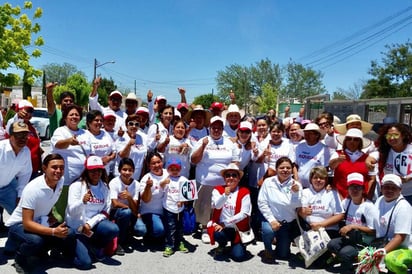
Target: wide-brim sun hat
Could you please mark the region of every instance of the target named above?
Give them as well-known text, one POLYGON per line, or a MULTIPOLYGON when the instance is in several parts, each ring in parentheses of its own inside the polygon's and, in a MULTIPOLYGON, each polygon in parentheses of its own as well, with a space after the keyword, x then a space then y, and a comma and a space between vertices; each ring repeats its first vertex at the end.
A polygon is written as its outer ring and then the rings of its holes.
POLYGON ((244 173, 243 171, 239 169, 238 165, 237 165, 234 163, 230 163, 226 168, 221 170, 220 173, 223 178, 224 176, 224 174, 228 171, 235 171, 239 174, 239 178, 243 178, 242 177, 244 173))
POLYGON ((351 114, 346 118, 346 122, 341 124, 336 124, 334 127, 335 129, 338 133, 343 135, 346 134, 347 130, 348 130, 347 127, 348 124, 356 122, 360 122, 361 124, 361 130, 363 134, 364 135, 370 132, 372 128, 373 125, 372 124, 362 120, 360 116, 356 114, 351 114))
POLYGON ((230 105, 229 105, 228 109, 223 111, 222 113, 222 117, 225 121, 227 119, 227 115, 230 113, 238 113, 240 116, 241 119, 245 114, 245 111, 243 109, 239 109, 239 108, 236 104, 232 104, 230 105))
POLYGON ((184 121, 189 124, 191 119, 192 119, 192 115, 196 112, 203 112, 205 115, 205 126, 208 126, 210 122, 211 116, 212 118, 212 113, 207 110, 204 109, 203 106, 199 105, 196 105, 193 109, 189 110, 183 118, 184 121))
POLYGON ((305 125, 304 129, 298 130, 300 131, 299 134, 301 134, 303 137, 305 131, 315 131, 319 133, 320 135, 320 139, 323 139, 326 133, 326 132, 321 129, 320 128, 316 123, 309 123, 305 125))
POLYGON ((362 148, 366 148, 367 147, 371 144, 371 140, 367 138, 363 137, 363 135, 362 131, 356 128, 352 128, 348 130, 345 135, 339 135, 336 137, 338 142, 339 143, 343 145, 344 141, 346 137, 359 138, 362 140, 362 148))

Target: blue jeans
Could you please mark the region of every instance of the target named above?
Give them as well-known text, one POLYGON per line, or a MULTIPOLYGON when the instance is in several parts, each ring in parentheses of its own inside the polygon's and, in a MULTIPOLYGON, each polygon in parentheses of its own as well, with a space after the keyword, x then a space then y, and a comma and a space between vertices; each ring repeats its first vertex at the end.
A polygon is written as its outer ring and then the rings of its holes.
POLYGON ((147 234, 147 229, 145 224, 142 219, 143 218, 137 218, 136 223, 134 225, 134 235, 140 237, 141 237, 147 234))
POLYGON ((272 252, 273 251, 272 246, 272 241, 276 236, 276 247, 275 254, 276 252, 276 257, 284 259, 290 256, 290 248, 291 240, 289 234, 289 227, 290 227, 289 223, 282 224, 282 225, 278 231, 273 231, 273 230, 269 222, 263 220, 262 225, 262 239, 264 244, 265 250, 272 252))
POLYGON ((8 213, 10 216, 16 207, 17 193, 16 187, 17 185, 17 180, 13 179, 10 183, 2 188, 0 188, 0 206, 4 208, 8 213))
POLYGON ((246 257, 246 249, 242 243, 236 243, 236 244, 233 242, 235 238, 236 234, 236 232, 234 228, 224 228, 223 230, 219 232, 215 231, 214 234, 214 238, 217 243, 218 243, 219 247, 225 247, 230 240, 231 244, 231 257, 236 261, 243 261, 246 257))
POLYGON ((157 214, 150 213, 142 215, 143 224, 144 223, 145 224, 147 231, 147 235, 155 238, 159 238, 164 236, 165 234, 165 230, 164 225, 163 216, 158 214, 157 214))
POLYGON ((115 208, 117 209, 113 209, 112 216, 113 214, 113 219, 114 219, 119 228, 119 233, 118 240, 119 244, 124 244, 127 242, 129 233, 131 231, 131 227, 135 227, 134 226, 136 222, 137 218, 132 212, 130 208, 115 208))
POLYGON ((178 246, 180 242, 184 241, 183 234, 183 212, 181 212, 177 214, 164 209, 164 213, 166 224, 166 247, 174 248, 178 246))
POLYGON ((74 229, 69 228, 69 232, 67 237, 63 239, 61 238, 31 233, 25 230, 22 223, 13 225, 9 228, 8 237, 8 241, 12 241, 12 245, 17 246, 16 255, 16 260, 25 261, 25 258, 32 257, 36 257, 42 254, 46 254, 47 251, 54 248, 61 250, 66 258, 75 259, 76 242, 76 238, 74 229))

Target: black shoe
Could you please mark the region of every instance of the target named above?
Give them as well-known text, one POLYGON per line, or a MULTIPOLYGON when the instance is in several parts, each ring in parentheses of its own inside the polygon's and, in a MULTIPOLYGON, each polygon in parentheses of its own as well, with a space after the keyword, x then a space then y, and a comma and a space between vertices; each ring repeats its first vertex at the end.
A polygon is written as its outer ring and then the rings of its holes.
POLYGON ((119 256, 123 256, 125 255, 125 251, 120 244, 119 246, 118 244, 116 251, 116 252, 115 254, 119 256))

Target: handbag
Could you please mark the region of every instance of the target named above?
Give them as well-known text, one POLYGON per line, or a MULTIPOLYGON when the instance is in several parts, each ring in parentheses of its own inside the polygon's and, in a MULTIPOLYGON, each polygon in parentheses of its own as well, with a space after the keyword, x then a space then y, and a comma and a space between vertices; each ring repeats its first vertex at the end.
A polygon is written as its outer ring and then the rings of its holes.
POLYGON ((302 229, 298 216, 296 219, 300 230, 301 234, 294 239, 294 241, 300 253, 304 259, 305 262, 305 266, 307 269, 310 265, 327 251, 327 245, 330 240, 330 238, 325 229, 322 227, 317 230, 311 230, 305 231, 302 229))
POLYGON ((240 231, 235 223, 235 230, 239 233, 241 241, 244 245, 247 245, 253 242, 255 238, 255 237, 254 233, 252 229, 250 229, 246 231, 240 231))

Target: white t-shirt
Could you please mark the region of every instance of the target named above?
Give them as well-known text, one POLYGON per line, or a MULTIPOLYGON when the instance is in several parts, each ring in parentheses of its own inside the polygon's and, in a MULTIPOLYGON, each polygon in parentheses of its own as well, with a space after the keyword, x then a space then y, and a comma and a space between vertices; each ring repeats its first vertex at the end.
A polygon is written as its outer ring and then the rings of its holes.
POLYGON ((99 181, 97 185, 88 184, 85 182, 77 181, 70 185, 68 195, 68 202, 66 210, 66 221, 69 226, 75 229, 86 223, 92 228, 101 221, 107 218, 107 215, 110 211, 111 202, 109 190, 106 184, 101 181, 99 181), (92 198, 84 204, 82 199, 89 189, 92 194, 92 198))
MULTIPOLYGON (((344 213, 344 209, 342 205, 341 201, 337 192, 333 190, 331 191, 327 191, 324 189, 316 193, 311 184, 310 187, 303 190, 302 193, 302 207, 310 207, 312 210, 312 214, 306 217, 306 221, 310 223, 321 222, 328 218, 338 214, 344 213)), ((339 229, 338 224, 326 228, 330 229, 337 230, 339 229)))
POLYGON ((207 128, 205 127, 201 128, 203 129, 192 128, 189 133, 188 138, 189 139, 192 146, 192 147, 195 146, 198 141, 204 137, 210 134, 207 128))
MULTIPOLYGON (((224 180, 220 173, 221 170, 227 167, 227 165, 234 161, 239 161, 239 150, 235 144, 231 140, 226 137, 222 137, 218 140, 215 140, 209 136, 206 137, 209 141, 207 145, 204 150, 202 159, 196 166, 196 181, 202 185, 206 185, 215 186, 224 184, 224 180)), ((204 139, 200 139, 194 148, 193 152, 198 150, 202 145, 204 139)))
MULTIPOLYGON (((135 171, 133 177, 134 179, 139 180, 144 166, 145 157, 148 149, 147 144, 147 137, 142 131, 138 131, 136 135, 135 144, 131 147, 129 156, 127 157, 133 160, 135 167, 135 171)), ((126 132, 123 136, 118 138, 115 142, 115 150, 118 154, 121 151, 123 151, 130 140, 130 137, 126 132)), ((115 176, 119 175, 118 167, 121 159, 119 155, 117 155, 116 160, 114 171, 115 176)))
POLYGON ((90 140, 90 134, 86 131, 82 129, 78 129, 77 131, 70 130, 67 126, 63 126, 56 129, 51 139, 52 153, 58 153, 64 158, 65 164, 64 179, 65 185, 70 185, 75 179, 79 178, 84 169, 84 165, 86 158, 93 153, 90 140), (70 145, 64 149, 60 149, 55 147, 56 143, 61 140, 66 139, 76 136, 76 138, 80 145, 70 145))
POLYGON ((180 159, 181 163, 182 162, 180 175, 188 178, 189 177, 190 169, 190 156, 192 149, 190 142, 187 138, 180 139, 180 140, 175 138, 174 136, 170 136, 170 141, 168 145, 166 146, 164 154, 164 161, 165 165, 167 163, 169 159, 174 158, 180 159), (183 144, 187 144, 188 148, 184 151, 184 153, 179 152, 180 150, 180 146, 183 144))
POLYGON ((125 122, 127 118, 128 115, 124 111, 120 109, 116 111, 113 110, 109 107, 102 107, 98 101, 98 94, 94 97, 89 97, 89 101, 90 109, 93 110, 98 110, 104 113, 108 110, 110 110, 114 111, 114 112, 116 116, 116 120, 114 128, 115 132, 119 132, 120 127, 125 131, 126 131, 126 127, 125 122))
POLYGON ((120 202, 124 204, 129 205, 128 200, 126 199, 121 199, 119 198, 119 194, 125 190, 127 187, 127 191, 133 195, 133 200, 138 200, 139 196, 137 191, 138 183, 135 179, 128 185, 126 185, 121 179, 119 175, 111 180, 109 184, 110 190, 110 199, 116 199, 120 202))
POLYGON ((241 208, 237 214, 235 214, 236 208, 236 202, 238 198, 239 188, 238 188, 233 192, 231 192, 227 197, 224 193, 220 194, 218 190, 214 189, 212 192, 212 208, 222 209, 219 221, 228 227, 234 227, 234 225, 248 216, 250 216, 252 207, 251 204, 250 195, 248 194, 243 197, 240 204, 241 208))
POLYGON ((378 212, 374 205, 370 200, 366 200, 357 206, 353 201, 347 198, 342 201, 342 205, 345 211, 347 210, 346 217, 346 225, 353 224, 364 226, 374 229, 374 224, 378 218, 378 212), (348 207, 349 201, 350 202, 349 209, 348 207))
POLYGON ((63 187, 63 178, 60 179, 57 184, 55 190, 51 189, 45 182, 45 174, 32 180, 23 190, 21 198, 16 208, 13 212, 9 219, 6 221, 5 225, 9 227, 15 224, 22 223, 23 219, 22 212, 22 208, 34 210, 33 221, 34 221, 40 224, 42 223, 41 218, 48 216, 59 197, 63 187))
POLYGON ((284 156, 289 158, 293 162, 295 162, 295 158, 293 146, 285 139, 282 139, 282 142, 278 145, 268 144, 270 151, 271 155, 266 160, 272 169, 276 169, 276 162, 279 158, 284 157, 284 156))
POLYGON ((170 183, 165 185, 164 191, 165 193, 163 199, 163 207, 167 210, 171 212, 176 214, 183 211, 184 207, 185 206, 178 207, 178 204, 177 204, 180 200, 180 184, 185 182, 189 180, 186 177, 182 176, 175 177, 173 176, 169 176, 170 179, 170 183))
MULTIPOLYGON (((94 154, 95 155, 100 157, 101 158, 109 155, 113 152, 115 151, 115 147, 114 142, 111 136, 105 131, 101 130, 99 135, 95 135, 93 134, 89 131, 87 131, 90 136, 90 141, 92 150, 94 154)), ((105 167, 108 174, 109 174, 111 170, 110 169, 112 162, 114 165, 114 161, 110 161, 105 167)))
POLYGON ((298 166, 298 173, 299 181, 305 189, 310 186, 309 178, 310 172, 313 167, 319 166, 323 166, 325 167, 329 165, 330 156, 330 152, 328 147, 322 143, 319 142, 312 146, 310 146, 305 142, 301 142, 296 148, 296 153, 295 162, 298 166))
MULTIPOLYGON (((395 234, 406 234, 405 240, 401 243, 401 247, 412 249, 411 237, 410 236, 412 232, 412 217, 411 213, 412 209, 411 205, 404 199, 399 201, 394 210, 392 216, 391 221, 389 225, 389 230, 387 235, 389 240, 393 238, 395 234)), ((375 207, 378 212, 378 218, 375 223, 376 233, 376 237, 384 237, 387 229, 391 213, 394 206, 399 199, 403 198, 402 195, 397 199, 390 202, 386 202, 383 196, 379 197, 375 203, 375 207)))
MULTIPOLYGON (((396 152, 392 149, 390 149, 384 168, 384 174, 393 174, 397 175, 401 177, 405 177, 406 176, 412 178, 412 144, 408 144, 405 149, 405 150, 400 153, 396 152)), ((407 196, 412 195, 412 180, 410 180, 402 184, 402 195, 407 196)))
POLYGON ((160 182, 167 178, 169 176, 166 169, 163 169, 163 176, 157 176, 150 172, 144 175, 141 180, 139 185, 140 197, 141 197, 145 189, 147 181, 149 177, 153 180, 153 184, 151 188, 152 196, 151 200, 147 203, 141 200, 140 205, 140 212, 143 216, 143 214, 151 213, 156 214, 163 215, 163 204, 164 190, 160 186, 160 182))

